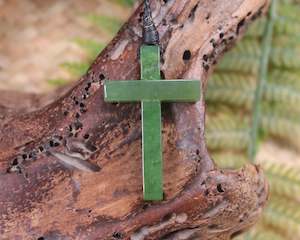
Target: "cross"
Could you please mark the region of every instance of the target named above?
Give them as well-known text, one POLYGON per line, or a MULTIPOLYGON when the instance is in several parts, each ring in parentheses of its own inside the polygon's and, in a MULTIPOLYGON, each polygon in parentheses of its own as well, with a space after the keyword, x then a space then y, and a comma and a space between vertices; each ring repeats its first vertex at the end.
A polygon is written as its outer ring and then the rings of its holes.
POLYGON ((161 80, 160 75, 160 51, 159 46, 153 45, 142 45, 140 52, 141 80, 109 81, 106 80, 104 86, 104 94, 106 102, 141 102, 142 128, 142 151, 143 173, 143 186, 144 200, 149 201, 158 201, 163 199, 162 143, 161 130, 161 102, 194 102, 199 100, 200 96, 200 80, 161 80))

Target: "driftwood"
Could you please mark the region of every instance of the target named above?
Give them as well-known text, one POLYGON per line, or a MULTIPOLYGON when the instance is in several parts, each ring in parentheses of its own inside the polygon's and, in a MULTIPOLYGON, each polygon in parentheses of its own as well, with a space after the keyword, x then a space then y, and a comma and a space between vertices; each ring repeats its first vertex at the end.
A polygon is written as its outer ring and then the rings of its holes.
MULTIPOLYGON (((205 109, 204 99, 194 104, 180 103, 163 104, 164 180, 164 202, 143 202, 142 197, 140 104, 109 104, 103 102, 103 79, 139 79, 138 53, 141 42, 141 8, 138 8, 116 37, 99 56, 86 74, 74 86, 50 96, 40 96, 12 93, 0 93, 0 239, 126 239, 139 240, 152 239, 177 240, 200 239, 229 239, 246 230, 257 221, 267 200, 268 188, 260 167, 250 165, 236 171, 218 169, 207 152, 204 135, 205 109)), ((152 1, 153 16, 161 38, 162 60, 162 75, 169 79, 182 78, 191 79, 200 78, 205 89, 207 78, 220 56, 239 39, 247 24, 253 21, 267 10, 268 0, 171 0, 167 1, 152 1)))

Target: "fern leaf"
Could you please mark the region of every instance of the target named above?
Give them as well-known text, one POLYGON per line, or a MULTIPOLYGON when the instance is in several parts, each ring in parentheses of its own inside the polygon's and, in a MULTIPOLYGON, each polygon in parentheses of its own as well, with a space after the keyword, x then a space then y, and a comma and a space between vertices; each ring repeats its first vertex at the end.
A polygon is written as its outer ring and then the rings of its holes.
POLYGON ((229 104, 229 105, 233 106, 242 107, 246 107, 246 109, 250 109, 254 94, 254 91, 248 90, 242 91, 241 89, 235 88, 221 89, 223 88, 215 88, 213 89, 209 89, 206 95, 206 100, 207 98, 208 103, 216 102, 229 104))
POLYGON ((76 77, 83 75, 88 69, 89 68, 89 64, 84 62, 67 62, 62 64, 61 65, 62 69, 63 68, 73 76, 76 77))
POLYGON ((219 87, 224 88, 236 86, 242 90, 253 89, 255 88, 256 82, 256 77, 252 75, 248 75, 235 73, 229 73, 219 72, 217 71, 210 79, 208 83, 208 86, 213 88, 214 87, 219 87))
POLYGON ((133 4, 137 1, 135 0, 114 0, 115 3, 116 1, 116 3, 121 5, 123 6, 130 7, 128 6, 133 6, 133 4))
POLYGON ((300 71, 295 72, 291 71, 287 71, 276 69, 275 69, 270 72, 268 81, 273 84, 284 84, 285 86, 289 86, 297 90, 298 91, 300 91, 300 71))
POLYGON ((278 9, 277 15, 278 14, 280 16, 284 16, 286 18, 293 20, 299 20, 300 5, 294 4, 292 4, 282 3, 278 9))
POLYGON ((256 240, 286 240, 286 238, 279 234, 273 231, 264 229, 262 230, 261 230, 257 232, 255 232, 251 238, 251 239, 256 240))
POLYGON ((296 90, 293 88, 280 84, 270 84, 270 83, 265 86, 265 90, 264 97, 267 101, 272 102, 280 102, 288 104, 287 105, 287 106, 294 105, 298 105, 299 107, 300 101, 300 92, 296 90))
MULTIPOLYGON (((221 167, 230 168, 239 167, 247 160, 244 153, 249 146, 249 120, 253 117, 248 115, 253 103, 255 90, 258 86, 257 79, 268 80, 261 85, 261 97, 258 101, 258 109, 259 113, 257 135, 262 132, 285 142, 300 149, 300 110, 299 106, 300 100, 300 23, 299 19, 300 11, 300 0, 274 0, 279 3, 277 15, 275 7, 268 18, 263 18, 257 21, 252 25, 246 35, 246 39, 239 43, 233 51, 225 55, 217 68, 217 73, 208 81, 208 89, 206 97, 208 104, 207 130, 206 134, 209 149, 213 151, 212 157, 221 167), (274 31, 265 42, 265 48, 273 47, 270 56, 262 56, 261 40, 266 38, 267 34, 264 27, 267 26, 271 27, 274 20, 274 31), (259 59, 270 61, 265 68, 271 70, 265 74, 259 73, 259 59), (238 113, 246 116, 243 124, 240 116, 235 116, 237 107, 243 107, 238 113)), ((282 158, 282 164, 266 162, 262 163, 270 183, 271 193, 270 203, 263 217, 263 221, 246 239, 261 240, 277 240, 288 239, 293 240, 300 239, 300 211, 299 204, 295 202, 300 200, 300 171, 294 167, 289 167, 282 158)))
POLYGON ((229 53, 227 54, 229 55, 233 54, 233 55, 237 54, 241 55, 245 55, 253 57, 260 57, 261 53, 261 49, 260 42, 256 39, 245 39, 245 40, 238 43, 233 50, 229 53))
MULTIPOLYGON (((274 49, 273 47, 271 55, 271 62, 274 67, 282 68, 287 69, 299 69, 300 67, 300 49, 290 48, 278 48, 274 49)), ((300 29, 300 25, 299 23, 299 27, 300 29)))
POLYGON ((258 70, 259 64, 259 60, 257 57, 253 56, 244 55, 236 54, 228 54, 223 57, 223 58, 218 65, 217 70, 226 72, 231 71, 244 73, 247 73, 256 74, 258 70))
POLYGON ((295 193, 299 193, 300 191, 300 182, 299 169, 292 168, 284 164, 279 164, 267 162, 263 162, 262 165, 269 180, 270 184, 271 191, 275 194, 286 196, 292 199, 299 198, 300 198, 300 196, 295 195, 295 193))
POLYGON ((65 79, 61 78, 54 78, 56 79, 51 79, 47 80, 47 83, 50 85, 57 87, 63 86, 67 84, 69 82, 65 79))
POLYGON ((255 162, 255 156, 257 152, 257 143, 259 140, 259 131, 260 133, 259 124, 261 112, 261 102, 263 98, 263 92, 266 81, 267 83, 267 78, 270 60, 270 55, 272 47, 271 47, 274 30, 274 22, 276 14, 277 4, 277 0, 272 0, 270 6, 270 7, 265 26, 264 33, 261 40, 262 44, 262 52, 259 60, 259 68, 257 74, 257 82, 253 104, 252 114, 252 118, 250 136, 250 142, 248 150, 248 154, 250 161, 255 162))
POLYGON ((212 119, 208 119, 208 123, 206 130, 206 139, 209 149, 222 149, 241 150, 246 149, 249 142, 249 133, 247 129, 247 119, 238 118, 233 115, 225 114, 220 115, 222 116, 216 116, 212 119))
POLYGON ((290 19, 281 16, 276 19, 274 29, 276 35, 286 34, 291 35, 299 35, 300 33, 300 21, 290 19))
POLYGON ((289 48, 291 48, 295 49, 300 47, 299 43, 300 41, 300 35, 296 35, 292 37, 287 35, 278 35, 280 36, 275 36, 277 37, 273 39, 273 47, 275 48, 279 48, 283 46, 289 46, 289 48))
POLYGON ((87 55, 88 59, 92 60, 104 49, 105 45, 104 43, 100 43, 100 42, 94 40, 88 39, 77 38, 76 40, 75 38, 75 43, 82 48, 87 52, 87 55))
POLYGON ((214 152, 212 155, 214 160, 221 168, 234 169, 239 168, 245 165, 248 161, 248 160, 244 154, 238 152, 222 151, 220 152, 214 152))
POLYGON ((285 236, 281 233, 275 229, 270 226, 266 224, 262 221, 261 221, 255 226, 257 227, 253 228, 248 232, 247 232, 244 234, 233 239, 236 240, 286 240, 285 236))
POLYGON ((299 237, 300 233, 300 225, 299 218, 295 219, 293 214, 292 213, 291 215, 289 211, 285 211, 281 208, 278 208, 278 206, 274 204, 273 200, 266 209, 265 209, 263 217, 263 222, 274 227, 275 228, 279 231, 283 233, 288 238, 286 239, 291 239, 298 235, 299 237))
POLYGON ((241 130, 224 131, 218 130, 219 131, 211 132, 207 132, 206 135, 206 139, 208 146, 209 149, 227 149, 240 150, 247 149, 247 147, 249 143, 249 132, 241 130))
POLYGON ((250 75, 246 76, 241 74, 225 73, 220 73, 218 74, 214 74, 208 82, 208 89, 206 95, 206 100, 209 102, 218 102, 230 104, 230 105, 239 107, 244 106, 248 109, 251 107, 254 96, 255 86, 255 77, 250 75))
MULTIPOLYGON (((275 209, 276 209, 277 212, 282 214, 283 215, 288 217, 289 219, 294 221, 295 222, 300 224, 300 212, 299 203, 293 200, 289 200, 288 203, 290 204, 286 204, 286 199, 284 199, 279 196, 273 195, 271 195, 272 200, 269 205, 270 208, 275 209)), ((300 226, 299 224, 299 228, 300 230, 300 226)))
POLYGON ((300 127, 299 122, 296 122, 286 118, 274 118, 274 116, 264 114, 261 119, 261 128, 266 132, 280 139, 283 139, 288 142, 292 145, 297 148, 299 147, 300 127))
POLYGON ((117 33, 119 30, 123 22, 113 17, 101 15, 89 14, 87 17, 88 20, 100 28, 100 29, 105 31, 113 35, 117 33))
POLYGON ((256 20, 253 24, 252 23, 245 35, 246 39, 249 38, 258 38, 262 36, 264 31, 264 27, 266 22, 266 18, 265 17, 260 19, 256 20))
POLYGON ((286 107, 286 103, 280 102, 278 102, 270 104, 266 102, 264 102, 262 107, 263 111, 262 109, 263 114, 271 118, 288 119, 288 120, 294 122, 292 123, 298 124, 300 121, 300 110, 299 106, 295 105, 296 106, 291 105, 290 104, 288 108, 286 107))
POLYGON ((237 114, 236 112, 229 110, 225 111, 216 113, 215 115, 207 117, 207 122, 206 129, 207 131, 226 130, 231 130, 233 129, 242 130, 248 127, 249 123, 249 119, 242 114, 237 114))

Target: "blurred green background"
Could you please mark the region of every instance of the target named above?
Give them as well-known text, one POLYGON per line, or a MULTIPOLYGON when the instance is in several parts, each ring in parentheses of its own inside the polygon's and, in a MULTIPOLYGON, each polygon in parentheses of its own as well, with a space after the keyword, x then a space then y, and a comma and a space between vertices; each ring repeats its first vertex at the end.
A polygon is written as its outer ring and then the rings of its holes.
MULTIPOLYGON (((259 224, 248 233, 237 239, 274 240, 281 239, 300 240, 300 86, 300 0, 273 0, 269 14, 255 22, 249 29, 246 35, 219 63, 215 72, 209 80, 207 95, 207 114, 206 137, 210 152, 218 164, 225 168, 237 168, 249 162, 262 164, 271 186, 271 194, 270 201, 259 224)), ((31 0, 17 1, 0 1, 0 89, 9 89, 40 93, 49 91, 78 79, 87 69, 93 60, 115 34, 134 8, 134 0, 52 1, 31 0)))

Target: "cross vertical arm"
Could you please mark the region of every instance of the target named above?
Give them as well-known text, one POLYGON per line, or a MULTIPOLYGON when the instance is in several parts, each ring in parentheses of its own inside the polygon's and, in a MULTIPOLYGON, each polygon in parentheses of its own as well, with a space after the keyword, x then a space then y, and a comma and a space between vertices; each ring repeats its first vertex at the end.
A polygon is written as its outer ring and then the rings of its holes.
MULTIPOLYGON (((162 148, 161 125, 161 103, 157 100, 142 100, 142 124, 143 132, 142 130, 143 174, 143 186, 144 200, 163 200, 163 175, 162 148)), ((156 81, 160 79, 160 53, 159 46, 155 46, 143 45, 140 50, 141 60, 141 80, 147 80, 156 81)))

